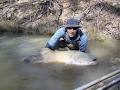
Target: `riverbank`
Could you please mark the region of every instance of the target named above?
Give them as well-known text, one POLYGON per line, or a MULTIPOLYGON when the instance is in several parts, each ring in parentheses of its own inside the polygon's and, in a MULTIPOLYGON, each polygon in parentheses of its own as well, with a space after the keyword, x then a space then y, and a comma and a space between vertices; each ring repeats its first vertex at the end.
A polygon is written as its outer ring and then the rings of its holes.
POLYGON ((40 1, 34 0, 8 0, 0 0, 0 32, 6 32, 19 33, 30 34, 34 35, 37 34, 44 35, 42 34, 50 35, 54 33, 57 29, 63 25, 67 18, 75 18, 79 20, 82 27, 83 31, 87 32, 88 35, 90 39, 97 39, 95 38, 104 39, 102 40, 110 38, 120 40, 120 4, 119 0, 78 0, 74 2, 73 0, 48 0, 38 0, 40 1))

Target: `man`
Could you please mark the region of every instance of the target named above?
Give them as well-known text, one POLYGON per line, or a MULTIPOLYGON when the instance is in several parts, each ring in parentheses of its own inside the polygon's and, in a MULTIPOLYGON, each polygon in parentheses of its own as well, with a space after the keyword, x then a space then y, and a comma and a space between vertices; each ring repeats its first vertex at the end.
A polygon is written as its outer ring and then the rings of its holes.
POLYGON ((79 21, 77 19, 71 18, 67 20, 64 26, 57 30, 53 36, 51 37, 46 46, 48 48, 52 50, 59 49, 59 48, 63 48, 67 47, 71 50, 79 50, 83 52, 87 51, 86 50, 86 49, 88 42, 88 38, 86 34, 80 30, 79 21))

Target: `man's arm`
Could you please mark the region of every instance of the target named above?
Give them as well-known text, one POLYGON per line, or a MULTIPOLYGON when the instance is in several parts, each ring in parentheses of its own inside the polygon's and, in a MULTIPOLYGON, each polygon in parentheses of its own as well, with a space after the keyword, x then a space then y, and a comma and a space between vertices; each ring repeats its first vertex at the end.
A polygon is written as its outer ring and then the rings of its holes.
POLYGON ((59 29, 58 29, 50 39, 47 43, 46 47, 53 50, 55 49, 57 45, 59 40, 65 33, 65 28, 63 27, 59 29))
POLYGON ((83 35, 81 37, 79 44, 79 50, 83 52, 85 52, 88 44, 88 38, 86 34, 84 32, 83 35))

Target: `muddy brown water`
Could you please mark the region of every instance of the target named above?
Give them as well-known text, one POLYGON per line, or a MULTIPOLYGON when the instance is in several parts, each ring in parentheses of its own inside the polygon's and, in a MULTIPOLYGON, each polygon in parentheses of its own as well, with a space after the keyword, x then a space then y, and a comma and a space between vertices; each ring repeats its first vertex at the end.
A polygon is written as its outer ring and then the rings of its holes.
POLYGON ((96 56, 98 59, 98 64, 94 66, 76 66, 72 65, 54 64, 32 64, 24 63, 23 60, 24 57, 35 53, 45 46, 46 43, 49 38, 49 36, 1 36, 0 39, 0 90, 72 90, 78 87, 88 83, 103 76, 116 70, 120 68, 120 41, 114 40, 100 41, 94 40, 90 40, 89 43, 87 52, 92 54, 96 56))

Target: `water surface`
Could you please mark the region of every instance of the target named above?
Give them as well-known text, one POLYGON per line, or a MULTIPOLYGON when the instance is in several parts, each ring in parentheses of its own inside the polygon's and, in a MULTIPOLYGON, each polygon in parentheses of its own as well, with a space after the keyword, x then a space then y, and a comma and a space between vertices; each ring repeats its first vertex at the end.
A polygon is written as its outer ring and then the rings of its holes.
POLYGON ((88 50, 86 51, 94 55, 98 58, 98 63, 100 64, 93 66, 80 66, 68 65, 68 66, 61 64, 31 64, 25 63, 23 62, 23 58, 29 55, 33 54, 37 52, 46 45, 47 40, 48 42, 49 37, 47 36, 1 36, 0 39, 0 90, 71 90, 78 87, 88 83, 103 76, 120 68, 120 53, 119 55, 120 50, 119 45, 120 47, 120 42, 116 40, 109 40, 104 42, 98 41, 89 41, 88 50))

